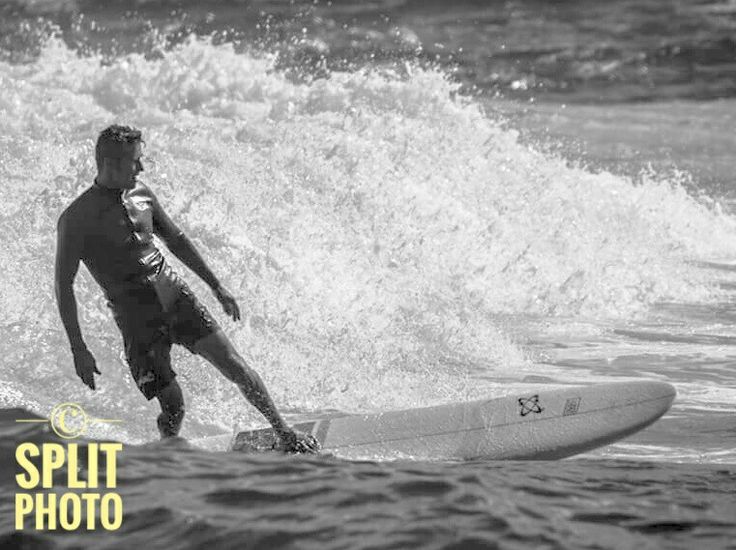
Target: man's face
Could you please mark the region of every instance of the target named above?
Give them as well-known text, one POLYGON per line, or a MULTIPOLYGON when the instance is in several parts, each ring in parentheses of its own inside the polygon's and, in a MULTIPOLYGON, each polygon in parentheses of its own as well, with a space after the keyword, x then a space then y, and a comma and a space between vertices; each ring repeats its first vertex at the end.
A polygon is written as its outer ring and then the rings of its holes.
POLYGON ((140 142, 130 146, 122 148, 120 157, 113 159, 109 159, 110 165, 110 177, 117 187, 127 189, 135 188, 137 175, 143 170, 141 159, 142 151, 140 142))

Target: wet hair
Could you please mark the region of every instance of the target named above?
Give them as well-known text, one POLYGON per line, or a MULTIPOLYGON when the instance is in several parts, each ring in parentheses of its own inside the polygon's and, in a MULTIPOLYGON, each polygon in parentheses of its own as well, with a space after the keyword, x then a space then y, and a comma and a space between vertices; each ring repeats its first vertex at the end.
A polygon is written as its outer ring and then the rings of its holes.
POLYGON ((120 158, 124 153, 124 149, 131 147, 142 141, 142 135, 140 130, 129 126, 117 125, 111 125, 103 130, 99 135, 96 143, 95 156, 98 171, 102 168, 104 158, 120 158))

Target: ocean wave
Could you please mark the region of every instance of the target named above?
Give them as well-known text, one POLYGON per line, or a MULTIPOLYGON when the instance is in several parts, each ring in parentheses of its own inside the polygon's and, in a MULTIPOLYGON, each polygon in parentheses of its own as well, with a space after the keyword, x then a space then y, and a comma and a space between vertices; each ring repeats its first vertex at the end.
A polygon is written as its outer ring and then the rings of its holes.
MULTIPOLYGON (((661 300, 715 300, 720 292, 692 260, 731 256, 736 252, 734 218, 691 196, 677 178, 651 173, 636 181, 606 172, 595 173, 519 142, 517 131, 484 113, 480 103, 463 96, 442 71, 409 66, 400 75, 387 70, 336 72, 310 82, 295 82, 278 69, 274 57, 249 53, 194 36, 158 57, 83 55, 58 39, 49 39, 32 63, 0 62, 1 108, 6 125, 0 140, 0 172, 8 199, 0 216, 0 306, 7 322, 20 327, 17 340, 3 342, 3 355, 15 365, 20 387, 33 386, 42 373, 49 403, 59 388, 83 399, 83 388, 56 364, 69 362, 51 290, 56 220, 63 207, 92 182, 95 172, 92 150, 96 133, 112 121, 140 125, 146 141, 145 177, 174 218, 198 244, 220 278, 248 305, 247 324, 227 328, 230 336, 259 369, 287 410, 382 410, 485 395, 467 374, 473 368, 511 375, 528 363, 523 350, 505 331, 500 316, 510 314, 628 319, 661 300)), ((99 290, 84 271, 77 284, 84 329, 106 364, 120 365, 115 374, 107 374, 99 405, 115 407, 119 391, 135 391, 125 376, 114 329, 99 290)), ((235 420, 243 426, 254 421, 250 414, 232 412, 241 399, 230 386, 190 358, 182 359, 181 377, 194 388, 194 409, 227 431, 235 420)), ((149 427, 131 430, 130 438, 147 437, 149 427)), ((208 300, 209 293, 196 283, 195 289, 208 300)))
POLYGON ((469 90, 515 98, 540 98, 582 103, 620 102, 625 103, 679 98, 702 99, 734 97, 734 32, 736 20, 732 3, 724 0, 694 4, 686 0, 647 0, 642 2, 598 4, 582 1, 548 3, 526 0, 511 4, 455 2, 451 10, 436 2, 306 2, 215 0, 204 2, 161 0, 102 2, 91 0, 16 0, 0 4, 0 53, 19 61, 35 54, 44 31, 51 26, 73 48, 117 54, 136 52, 149 55, 157 51, 161 42, 176 44, 190 36, 229 36, 253 47, 278 53, 280 65, 298 77, 310 78, 336 71, 380 66, 397 68, 408 62, 428 67, 439 66, 469 90))

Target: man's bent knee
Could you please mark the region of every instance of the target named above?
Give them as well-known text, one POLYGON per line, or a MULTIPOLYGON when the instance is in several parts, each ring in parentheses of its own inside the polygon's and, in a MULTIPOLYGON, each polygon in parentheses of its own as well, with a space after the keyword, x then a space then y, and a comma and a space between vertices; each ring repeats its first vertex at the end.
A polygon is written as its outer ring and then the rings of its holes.
POLYGON ((192 350, 212 363, 216 366, 224 365, 242 360, 232 344, 222 330, 219 330, 197 341, 192 350))
POLYGON ((248 381, 250 377, 250 368, 242 357, 232 345, 222 330, 217 332, 197 342, 194 349, 195 352, 206 359, 222 373, 227 378, 237 384, 248 381))
POLYGON ((224 363, 216 365, 221 374, 227 378, 230 381, 240 386, 250 384, 253 372, 240 358, 236 357, 224 363))

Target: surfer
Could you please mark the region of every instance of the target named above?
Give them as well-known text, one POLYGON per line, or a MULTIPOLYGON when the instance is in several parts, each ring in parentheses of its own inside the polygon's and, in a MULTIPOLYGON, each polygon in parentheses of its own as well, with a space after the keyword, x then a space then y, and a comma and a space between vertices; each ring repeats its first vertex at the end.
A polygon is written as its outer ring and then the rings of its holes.
POLYGON ((279 437, 281 448, 289 452, 316 452, 320 446, 313 436, 297 432, 287 425, 277 410, 260 377, 242 358, 212 316, 171 268, 153 242, 153 234, 157 235, 174 255, 209 285, 228 316, 240 321, 240 310, 232 294, 220 283, 191 242, 169 217, 152 191, 136 178, 143 169, 141 161, 141 131, 127 126, 112 125, 101 132, 96 143, 97 176, 92 185, 66 208, 59 218, 55 270, 55 292, 60 315, 71 346, 76 373, 86 385, 95 391, 95 374, 100 374, 93 356, 84 342, 79 325, 73 283, 81 260, 104 291, 123 338, 126 358, 136 384, 147 399, 157 398, 161 408, 157 421, 161 438, 178 435, 184 416, 183 396, 170 360, 171 345, 176 343, 205 358, 238 387, 243 394, 268 420, 279 437))

